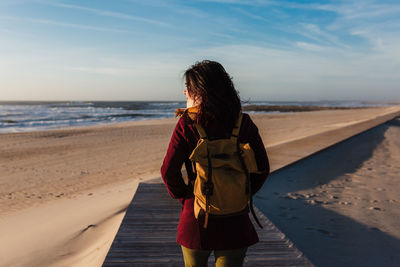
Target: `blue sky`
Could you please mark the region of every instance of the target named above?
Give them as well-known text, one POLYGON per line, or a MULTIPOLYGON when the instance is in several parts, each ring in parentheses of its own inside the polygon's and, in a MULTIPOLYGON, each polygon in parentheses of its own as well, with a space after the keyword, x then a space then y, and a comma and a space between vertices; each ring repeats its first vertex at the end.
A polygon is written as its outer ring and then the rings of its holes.
POLYGON ((0 0, 0 100, 184 100, 182 74, 194 62, 205 59, 216 60, 223 64, 232 77, 242 99, 261 100, 357 100, 400 101, 400 1, 333 1, 205 0, 190 1, 168 0, 98 0, 94 1, 40 0, 0 0))

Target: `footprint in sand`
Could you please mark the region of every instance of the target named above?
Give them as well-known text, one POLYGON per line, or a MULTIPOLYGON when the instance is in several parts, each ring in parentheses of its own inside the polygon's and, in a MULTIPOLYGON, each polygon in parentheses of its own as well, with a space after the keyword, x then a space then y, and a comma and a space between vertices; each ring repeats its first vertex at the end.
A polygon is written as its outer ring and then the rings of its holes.
POLYGON ((333 199, 339 199, 339 197, 337 196, 332 195, 328 195, 328 198, 333 199))
POLYGON ((81 233, 83 233, 87 231, 88 229, 97 227, 97 225, 93 224, 88 225, 86 228, 85 227, 82 231, 81 229, 81 233))
POLYGON ((381 211, 381 208, 377 207, 368 207, 369 210, 372 210, 381 211))
POLYGON ((326 230, 322 229, 316 229, 317 231, 324 234, 329 236, 333 236, 334 235, 330 232, 326 230))
POLYGON ((308 194, 301 195, 305 198, 311 198, 319 196, 318 194, 312 193, 310 193, 308 194))
POLYGON ((316 201, 314 200, 308 200, 306 201, 308 204, 315 205, 316 203, 316 201))
POLYGON ((380 231, 380 229, 376 227, 372 227, 370 228, 369 229, 369 230, 378 231, 380 231))
POLYGON ((296 200, 298 198, 295 194, 289 193, 285 196, 282 197, 284 198, 296 200))
POLYGON ((316 200, 312 199, 313 200, 306 200, 306 204, 307 203, 311 205, 322 204, 328 204, 330 203, 319 200, 316 200))

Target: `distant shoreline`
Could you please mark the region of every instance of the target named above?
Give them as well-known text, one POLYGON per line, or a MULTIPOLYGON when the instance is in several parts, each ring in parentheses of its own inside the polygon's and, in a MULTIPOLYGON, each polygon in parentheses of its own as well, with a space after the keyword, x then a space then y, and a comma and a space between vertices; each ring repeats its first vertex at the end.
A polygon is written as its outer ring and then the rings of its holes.
POLYGON ((250 105, 246 106, 242 106, 244 111, 267 112, 300 112, 311 111, 332 110, 342 110, 357 109, 374 108, 378 106, 375 106, 353 107, 343 107, 337 106, 339 107, 331 106, 305 106, 285 105, 250 105))

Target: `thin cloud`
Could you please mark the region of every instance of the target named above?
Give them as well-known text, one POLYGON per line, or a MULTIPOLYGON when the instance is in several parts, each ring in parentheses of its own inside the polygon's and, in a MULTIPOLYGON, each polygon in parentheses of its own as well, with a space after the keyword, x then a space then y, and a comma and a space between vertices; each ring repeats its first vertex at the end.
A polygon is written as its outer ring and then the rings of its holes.
POLYGON ((300 34, 311 39, 324 43, 329 43, 346 49, 350 48, 349 46, 339 41, 337 37, 334 35, 322 30, 318 25, 314 24, 312 24, 300 23, 300 24, 305 31, 306 29, 306 33, 302 30, 297 32, 300 34))
POLYGON ((346 33, 350 36, 357 36, 367 41, 373 50, 378 50, 382 51, 387 49, 386 53, 390 53, 390 49, 395 52, 399 42, 399 38, 392 38, 395 36, 399 36, 399 29, 397 26, 400 21, 400 4, 376 4, 372 3, 366 4, 362 2, 357 1, 353 2, 346 2, 336 5, 319 5, 309 6, 318 10, 326 10, 331 11, 337 14, 338 18, 325 28, 346 33))
POLYGON ((136 0, 130 0, 130 2, 135 3, 149 7, 162 9, 167 10, 169 12, 183 14, 187 16, 191 16, 203 18, 209 16, 209 13, 203 11, 197 8, 192 7, 185 4, 190 4, 194 3, 190 1, 183 2, 168 0, 154 0, 150 1, 136 0))
POLYGON ((314 44, 305 42, 296 42, 296 46, 298 47, 306 50, 319 52, 328 50, 331 47, 327 47, 314 44))
POLYGON ((400 4, 390 4, 392 5, 384 4, 374 4, 355 1, 351 2, 343 2, 340 4, 334 5, 330 4, 322 5, 317 4, 303 5, 304 8, 316 9, 317 10, 331 11, 340 15, 342 19, 347 19, 351 20, 358 19, 384 18, 390 15, 396 15, 396 13, 400 12, 400 4))
POLYGON ((199 2, 210 2, 224 4, 232 4, 249 5, 254 5, 254 4, 259 1, 255 1, 237 0, 199 0, 199 2))
POLYGON ((42 2, 53 6, 54 6, 63 8, 81 10, 89 12, 97 15, 122 19, 141 22, 159 26, 170 26, 170 25, 164 22, 152 19, 150 19, 142 17, 134 16, 118 12, 113 11, 109 11, 98 9, 81 6, 68 4, 58 3, 46 2, 42 2))
POLYGON ((207 13, 195 8, 181 5, 173 6, 175 5, 168 5, 167 8, 173 12, 183 14, 187 16, 193 16, 201 18, 208 17, 208 15, 207 13))
POLYGON ((0 16, 0 19, 24 21, 49 25, 53 25, 58 26, 74 28, 86 30, 99 31, 103 32, 122 33, 133 33, 135 32, 124 30, 111 28, 94 26, 81 24, 67 23, 52 20, 44 19, 30 18, 26 18, 10 16, 0 16))
POLYGON ((228 34, 213 32, 210 33, 210 34, 215 36, 229 39, 234 39, 234 36, 228 34))
POLYGON ((252 13, 251 13, 239 8, 234 8, 232 9, 250 18, 261 21, 265 22, 269 22, 270 23, 271 21, 261 16, 256 15, 252 13))

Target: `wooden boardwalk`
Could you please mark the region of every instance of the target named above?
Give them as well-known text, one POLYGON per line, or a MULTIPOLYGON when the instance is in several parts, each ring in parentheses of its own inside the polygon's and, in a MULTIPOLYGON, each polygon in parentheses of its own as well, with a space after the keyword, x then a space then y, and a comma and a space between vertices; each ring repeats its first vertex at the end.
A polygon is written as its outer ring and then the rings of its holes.
MULTIPOLYGON (((184 266, 182 255, 180 247, 176 242, 176 230, 180 215, 181 205, 178 201, 171 198, 167 192, 164 184, 158 182, 156 183, 141 183, 128 209, 116 236, 105 260, 102 266, 184 266)), ((260 242, 249 248, 245 260, 245 266, 313 266, 311 262, 295 247, 292 242, 269 221, 261 212, 257 210, 257 214, 265 229, 256 228, 259 234, 260 242)), ((210 263, 213 263, 213 257, 210 257, 210 263)))

